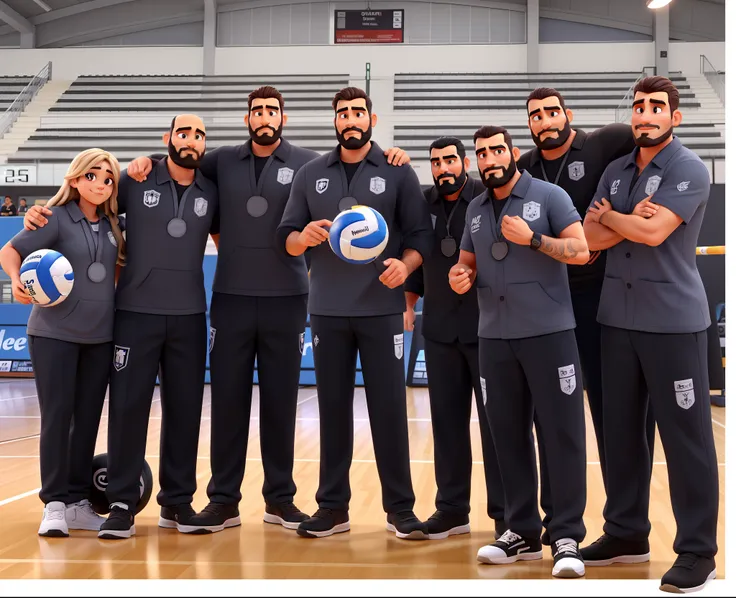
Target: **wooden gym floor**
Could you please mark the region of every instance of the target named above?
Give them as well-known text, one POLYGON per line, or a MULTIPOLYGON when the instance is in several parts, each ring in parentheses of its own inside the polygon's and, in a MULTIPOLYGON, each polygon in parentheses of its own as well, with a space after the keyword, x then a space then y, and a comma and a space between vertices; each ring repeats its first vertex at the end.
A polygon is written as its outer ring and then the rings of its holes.
MULTIPOLYGON (((39 412, 33 380, 0 381, 0 519, 2 526, 0 549, 0 579, 88 578, 99 579, 171 578, 360 579, 438 578, 447 579, 551 579, 552 560, 547 547, 543 561, 505 566, 479 565, 476 560, 477 549, 490 541, 493 524, 486 515, 477 413, 473 412, 472 435, 474 460, 472 490, 471 534, 440 541, 405 542, 386 531, 363 389, 355 389, 355 446, 352 470, 351 532, 319 540, 301 539, 295 532, 263 523, 262 468, 259 456, 258 399, 254 398, 247 466, 240 509, 243 526, 212 535, 188 536, 157 527, 158 507, 156 503, 160 414, 157 389, 149 424, 147 459, 153 469, 155 482, 152 500, 137 518, 135 539, 120 541, 100 541, 94 532, 75 532, 67 539, 44 539, 36 535, 43 509, 37 494, 40 485, 38 455, 39 412)), ((675 527, 670 501, 664 455, 658 440, 651 490, 651 563, 586 569, 586 579, 659 579, 676 558, 672 549, 675 527)), ((435 489, 432 434, 427 389, 408 389, 409 427, 416 514, 424 520, 433 513, 435 489)), ((315 388, 303 388, 299 393, 294 474, 298 488, 295 503, 310 515, 316 508, 314 497, 318 482, 319 460, 318 407, 315 388)), ((586 403, 588 466, 588 495, 585 519, 588 532, 585 545, 601 535, 604 496, 592 425, 586 403)), ((725 408, 712 408, 712 419, 719 464, 720 492, 718 578, 724 578, 725 570, 725 408)), ((198 488, 193 505, 198 511, 207 503, 205 488, 209 479, 210 393, 207 385, 201 430, 198 466, 198 488)), ((107 409, 105 405, 96 452, 106 451, 107 409)))

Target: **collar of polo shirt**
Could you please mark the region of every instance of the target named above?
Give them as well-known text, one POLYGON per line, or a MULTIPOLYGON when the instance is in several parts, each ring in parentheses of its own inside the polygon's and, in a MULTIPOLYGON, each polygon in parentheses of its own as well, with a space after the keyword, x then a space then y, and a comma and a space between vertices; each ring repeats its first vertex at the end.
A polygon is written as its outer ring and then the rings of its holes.
MULTIPOLYGON (((78 205, 77 201, 70 201, 63 205, 66 206, 68 212, 70 216, 75 223, 82 221, 85 217, 78 205)), ((100 218, 109 219, 107 215, 102 211, 98 209, 97 214, 100 218)))
MULTIPOLYGON (((523 170, 519 179, 513 188, 508 198, 515 198, 524 199, 532 183, 533 178, 527 170, 523 170)), ((486 203, 490 200, 490 189, 486 189, 482 197, 481 204, 486 203)))
MULTIPOLYGON (((173 181, 167 167, 167 162, 166 159, 159 161, 155 168, 156 170, 156 183, 159 185, 173 181)), ((203 182, 204 177, 199 169, 195 169, 195 174, 194 183, 199 189, 204 191, 206 186, 203 182)))
MULTIPOLYGON (((291 153, 291 145, 284 137, 280 137, 281 141, 272 154, 282 162, 287 162, 291 153)), ((242 160, 252 155, 252 140, 249 139, 238 148, 238 157, 242 160)))
MULTIPOLYGON (((367 160, 376 166, 377 166, 387 161, 382 150, 375 141, 370 141, 371 145, 371 148, 365 158, 367 160)), ((340 161, 340 150, 342 146, 338 144, 330 153, 327 160, 327 165, 328 167, 340 161)))
MULTIPOLYGON (((659 169, 663 168, 673 155, 682 147, 682 143, 677 136, 673 136, 672 141, 663 149, 655 155, 651 162, 655 164, 659 169)), ((637 146, 629 156, 624 165, 625 169, 632 166, 636 167, 636 159, 639 149, 637 146)))
MULTIPOLYGON (((583 148, 587 135, 585 131, 577 128, 573 128, 576 134, 571 144, 571 149, 580 150, 583 148)), ((530 158, 530 167, 539 163, 542 158, 542 152, 536 145, 532 150, 530 158)))

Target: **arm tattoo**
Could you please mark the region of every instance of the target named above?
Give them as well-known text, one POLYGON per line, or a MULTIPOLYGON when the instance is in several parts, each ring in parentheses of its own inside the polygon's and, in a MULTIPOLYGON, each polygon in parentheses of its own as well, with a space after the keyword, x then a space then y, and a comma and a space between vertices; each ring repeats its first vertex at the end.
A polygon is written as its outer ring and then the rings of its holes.
POLYGON ((567 262, 577 256, 580 250, 577 244, 577 239, 571 238, 566 238, 562 239, 549 237, 542 234, 542 243, 539 250, 560 262, 567 262))

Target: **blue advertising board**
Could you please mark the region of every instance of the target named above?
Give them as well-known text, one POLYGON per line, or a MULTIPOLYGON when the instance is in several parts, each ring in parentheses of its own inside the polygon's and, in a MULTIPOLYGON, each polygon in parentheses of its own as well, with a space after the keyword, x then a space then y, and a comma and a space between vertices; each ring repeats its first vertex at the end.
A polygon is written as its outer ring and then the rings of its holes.
MULTIPOLYGON (((0 305, 0 377, 5 373, 22 374, 20 373, 33 374, 26 334, 26 323, 32 307, 9 302, 9 281, 4 273, 0 273, 8 285, 4 290, 0 305)), ((316 385, 311 330, 307 322, 302 359, 300 385, 316 385)), ((209 308, 211 300, 211 290, 217 258, 217 254, 204 256, 203 267, 207 304, 207 323, 209 327, 209 308)), ((8 217, 0 219, 0 247, 22 228, 22 219, 18 217, 8 217)), ((405 370, 409 365, 413 333, 405 333, 404 356, 405 370)), ((356 385, 363 386, 363 380, 360 360, 358 356, 356 379, 356 385)), ((206 382, 210 382, 208 354, 207 359, 206 382)), ((258 383, 257 362, 253 380, 258 383)))

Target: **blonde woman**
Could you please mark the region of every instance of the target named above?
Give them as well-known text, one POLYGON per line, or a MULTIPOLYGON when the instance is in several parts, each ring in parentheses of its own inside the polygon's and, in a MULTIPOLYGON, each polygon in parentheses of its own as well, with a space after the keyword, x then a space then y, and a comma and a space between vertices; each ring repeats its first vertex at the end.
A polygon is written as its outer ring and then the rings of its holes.
POLYGON ((42 487, 39 496, 46 506, 38 533, 42 536, 67 537, 70 530, 98 530, 104 519, 93 511, 88 500, 92 475, 92 463, 100 418, 108 382, 113 349, 112 345, 116 264, 124 264, 125 247, 117 216, 117 201, 120 167, 116 158, 106 151, 94 148, 82 152, 72 161, 59 192, 47 203, 51 213, 46 227, 18 232, 0 251, 0 265, 11 278, 16 301, 27 304, 32 302, 19 276, 21 261, 36 250, 53 249, 65 256, 74 269, 74 286, 68 297, 58 305, 47 307, 34 305, 28 321, 27 332, 41 414, 40 461, 42 487))

